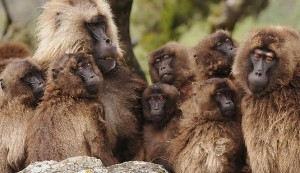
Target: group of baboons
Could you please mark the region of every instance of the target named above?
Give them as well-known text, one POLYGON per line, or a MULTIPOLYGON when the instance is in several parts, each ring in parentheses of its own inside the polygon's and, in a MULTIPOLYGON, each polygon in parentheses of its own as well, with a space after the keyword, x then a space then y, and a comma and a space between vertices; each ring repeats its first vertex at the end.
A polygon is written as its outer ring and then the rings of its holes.
POLYGON ((219 30, 203 39, 191 49, 175 42, 170 42, 153 51, 149 56, 149 70, 152 82, 149 86, 122 63, 122 51, 119 46, 117 30, 109 4, 106 0, 51 0, 44 5, 44 9, 38 20, 38 46, 32 56, 24 46, 4 42, 0 47, 1 88, 0 93, 0 172, 6 173, 19 171, 35 161, 54 160, 58 161, 75 156, 91 156, 101 159, 105 166, 131 160, 147 161, 163 165, 169 172, 184 173, 227 173, 248 172, 293 173, 300 170, 300 75, 300 33, 291 28, 279 26, 255 29, 248 34, 243 42, 239 44, 231 38, 230 32, 219 30))

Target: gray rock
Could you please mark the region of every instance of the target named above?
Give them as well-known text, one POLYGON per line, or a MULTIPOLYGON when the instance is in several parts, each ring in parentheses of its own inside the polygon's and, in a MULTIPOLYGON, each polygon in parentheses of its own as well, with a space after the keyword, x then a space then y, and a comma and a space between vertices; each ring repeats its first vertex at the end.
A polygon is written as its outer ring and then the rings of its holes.
POLYGON ((72 173, 76 172, 85 173, 108 173, 108 171, 104 166, 100 159, 98 159, 91 157, 84 156, 80 156, 78 157, 72 157, 67 159, 60 162, 54 161, 49 161, 37 162, 30 165, 23 170, 18 173, 72 173))
POLYGON ((91 157, 83 156, 75 157, 69 158, 60 162, 54 161, 49 161, 37 162, 30 165, 23 170, 18 173, 166 173, 168 172, 159 165, 147 162, 137 161, 132 161, 114 165, 107 167, 104 166, 100 159, 98 159, 91 157))
POLYGON ((113 165, 109 167, 107 167, 109 173, 169 173, 160 165, 154 164, 149 162, 137 161, 128 161, 130 162, 126 162, 119 164, 113 165))

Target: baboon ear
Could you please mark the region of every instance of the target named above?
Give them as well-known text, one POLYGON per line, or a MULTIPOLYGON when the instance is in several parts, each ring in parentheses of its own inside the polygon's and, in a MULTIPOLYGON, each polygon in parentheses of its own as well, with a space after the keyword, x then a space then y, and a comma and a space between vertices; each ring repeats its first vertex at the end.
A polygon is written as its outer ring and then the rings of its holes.
POLYGON ((59 70, 55 69, 51 69, 52 77, 54 80, 58 80, 57 79, 59 73, 59 70))

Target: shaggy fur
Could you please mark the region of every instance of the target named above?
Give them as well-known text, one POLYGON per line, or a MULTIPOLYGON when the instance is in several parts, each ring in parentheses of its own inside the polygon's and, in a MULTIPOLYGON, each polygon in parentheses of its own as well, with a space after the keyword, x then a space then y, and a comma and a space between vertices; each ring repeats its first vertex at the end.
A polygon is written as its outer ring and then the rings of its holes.
POLYGON ((121 57, 121 50, 119 46, 119 42, 117 32, 117 28, 113 20, 113 17, 110 6, 106 0, 51 0, 43 6, 44 10, 38 19, 38 36, 39 42, 38 47, 35 54, 34 54, 33 58, 38 60, 42 65, 48 67, 49 63, 53 60, 53 57, 57 57, 62 55, 65 53, 71 53, 83 51, 86 52, 90 52, 92 45, 91 37, 89 37, 87 32, 84 28, 84 24, 97 15, 101 15, 106 17, 106 33, 109 38, 116 44, 119 57, 121 57))
POLYGON ((0 72, 2 72, 9 63, 17 59, 27 57, 31 55, 31 51, 27 45, 21 43, 5 42, 1 42, 0 45, 0 72))
POLYGON ((179 128, 179 135, 171 142, 170 149, 170 159, 176 173, 194 172, 217 173, 236 173, 241 167, 242 154, 244 149, 241 129, 239 119, 240 113, 237 111, 235 117, 231 118, 227 118, 223 116, 215 100, 212 99, 218 86, 225 85, 229 87, 234 92, 234 102, 238 111, 239 109, 239 97, 235 88, 231 81, 227 79, 213 78, 202 83, 198 82, 193 84, 192 97, 187 100, 179 107, 182 111, 183 117, 181 120, 179 128))
MULTIPOLYGON (((33 58, 38 59, 45 69, 54 57, 58 57, 65 53, 82 51, 91 53, 92 45, 92 39, 84 27, 84 23, 96 16, 101 15, 106 17, 106 35, 117 45, 118 58, 122 59, 121 51, 118 39, 117 29, 113 19, 110 6, 106 0, 51 0, 45 4, 43 12, 39 18, 38 22, 39 30, 38 35, 40 42, 37 50, 33 58)), ((108 125, 108 133, 111 133, 110 143, 114 148, 114 154, 117 155, 120 161, 130 160, 136 153, 139 149, 142 143, 141 134, 140 135, 141 126, 139 122, 142 113, 141 104, 141 96, 143 91, 146 86, 145 82, 143 81, 118 61, 116 67, 111 71, 104 75, 105 85, 103 97, 103 102, 105 109, 105 114, 108 125)))
POLYGON ((170 85, 162 83, 156 83, 151 85, 144 91, 143 96, 143 109, 145 121, 144 130, 144 146, 142 156, 143 154, 142 160, 147 161, 152 161, 156 159, 165 158, 169 144, 170 140, 176 136, 178 128, 179 120, 181 116, 181 112, 178 108, 176 104, 179 98, 179 93, 176 88, 170 85), (166 99, 166 103, 164 107, 164 115, 157 121, 152 121, 152 116, 150 113, 150 109, 148 101, 149 97, 153 94, 163 94, 166 99))
POLYGON ((238 84, 244 89, 247 94, 242 101, 242 110, 243 114, 242 125, 243 132, 248 152, 250 165, 254 172, 298 172, 300 168, 300 149, 299 145, 300 141, 300 128, 299 124, 300 120, 300 109, 299 105, 300 101, 300 51, 299 47, 300 41, 300 36, 295 30, 285 27, 268 27, 257 29, 250 32, 238 51, 233 67, 233 73, 238 84), (274 70, 269 72, 269 83, 265 90, 256 94, 252 94, 248 86, 247 77, 252 68, 249 62, 249 54, 255 48, 266 48, 274 52, 277 60, 278 61, 274 70))
POLYGON ((28 131, 28 135, 27 150, 28 156, 26 163, 27 165, 36 161, 53 160, 59 161, 74 156, 92 156, 101 159, 105 166, 117 163, 117 159, 113 156, 112 151, 108 143, 108 138, 103 104, 99 100, 97 95, 90 95, 85 89, 81 77, 71 72, 77 68, 77 63, 84 59, 88 59, 95 73, 100 79, 100 88, 103 88, 103 79, 102 75, 93 61, 93 57, 82 54, 70 54, 58 59, 53 63, 48 72, 47 84, 45 90, 45 94, 42 101, 38 107, 34 116, 30 123, 32 126, 28 131), (58 70, 58 74, 52 72, 58 70))
POLYGON ((197 76, 197 80, 205 80, 209 78, 216 77, 228 77, 231 72, 232 65, 233 61, 233 56, 228 59, 225 54, 219 51, 215 50, 215 48, 220 41, 224 41, 228 38, 232 41, 235 47, 237 46, 237 43, 232 39, 231 35, 228 31, 222 30, 217 30, 217 31, 200 41, 196 46, 192 48, 191 52, 195 59, 197 65, 196 76, 197 76))
POLYGON ((161 82, 160 78, 159 77, 158 72, 154 65, 156 58, 162 57, 165 55, 169 55, 173 57, 173 59, 171 63, 171 67, 173 70, 173 74, 175 78, 173 82, 169 85, 174 85, 182 94, 183 96, 187 94, 190 89, 190 86, 191 82, 195 81, 195 64, 192 58, 189 53, 188 49, 182 45, 176 42, 172 41, 163 45, 155 50, 149 55, 148 62, 150 76, 153 83, 160 82, 161 82))
POLYGON ((34 96, 31 89, 19 80, 23 77, 31 70, 34 69, 40 70, 39 66, 31 60, 27 59, 15 61, 9 64, 2 73, 0 78, 1 78, 0 101, 0 172, 6 173, 19 171, 24 168, 24 148, 26 135, 26 131, 29 119, 33 116, 37 101, 34 96))

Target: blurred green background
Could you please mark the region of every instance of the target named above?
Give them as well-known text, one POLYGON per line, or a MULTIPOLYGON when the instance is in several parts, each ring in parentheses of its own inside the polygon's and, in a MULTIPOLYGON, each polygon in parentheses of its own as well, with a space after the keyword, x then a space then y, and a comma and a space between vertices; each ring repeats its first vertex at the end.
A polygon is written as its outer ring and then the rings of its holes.
MULTIPOLYGON (((247 32, 255 27, 275 25, 288 25, 300 31, 300 0, 207 0, 134 0, 131 13, 130 26, 130 31, 134 53, 147 77, 149 81, 147 62, 147 57, 150 52, 168 41, 173 40, 177 41, 189 47, 193 46, 203 38, 209 34, 214 30, 214 26, 218 26, 216 23, 220 22, 232 10, 239 11, 231 17, 235 20, 233 27, 228 25, 228 29, 233 33, 234 40, 241 41, 247 32), (226 9, 226 5, 232 5, 232 8, 226 9), (240 5, 245 2, 248 4, 240 5)), ((0 32, 1 40, 11 40, 24 42, 29 45, 34 49, 36 44, 36 40, 34 36, 36 18, 41 11, 41 5, 47 0, 28 0, 24 1, 16 0, 4 0, 7 4, 12 21, 9 32, 3 35, 8 19, 3 9, 3 0, 0 3, 0 32)))
MULTIPOLYGON (((211 24, 216 16, 221 15, 222 1, 214 0, 211 1, 207 0, 205 5, 203 5, 204 1, 198 0, 192 0, 189 1, 175 0, 151 1, 145 0, 134 0, 131 18, 131 32, 132 40, 139 42, 134 48, 135 54, 144 70, 148 75, 147 58, 148 53, 170 40, 175 40, 189 47, 196 45, 200 40, 211 32, 211 24), (172 20, 177 15, 182 15, 184 21, 174 28, 174 24, 172 20), (197 2, 199 3, 197 7, 197 2)), ((254 28, 263 26, 278 25, 283 25, 290 26, 300 31, 300 0, 269 0, 267 5, 260 12, 259 7, 251 9, 251 11, 238 20, 232 32, 234 40, 241 41, 247 32, 254 28)))

